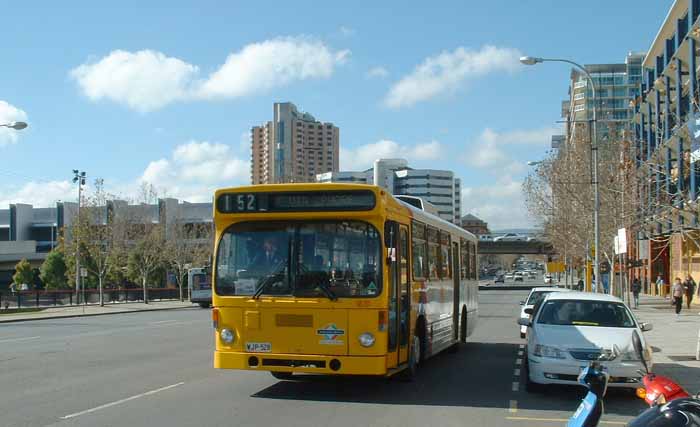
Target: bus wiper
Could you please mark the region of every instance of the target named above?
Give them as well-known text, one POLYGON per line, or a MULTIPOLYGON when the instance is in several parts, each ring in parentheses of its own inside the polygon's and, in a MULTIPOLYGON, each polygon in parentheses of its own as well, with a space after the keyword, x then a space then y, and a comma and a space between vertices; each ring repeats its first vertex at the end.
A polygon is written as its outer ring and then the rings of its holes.
POLYGON ((321 289, 326 296, 332 301, 337 301, 338 299, 337 295, 333 292, 327 284, 323 282, 319 282, 317 285, 319 289, 321 289))
POLYGON ((258 288, 251 298, 258 299, 266 290, 271 284, 275 283, 275 279, 281 274, 282 274, 286 265, 286 261, 281 261, 275 269, 272 274, 269 275, 262 279, 258 288))

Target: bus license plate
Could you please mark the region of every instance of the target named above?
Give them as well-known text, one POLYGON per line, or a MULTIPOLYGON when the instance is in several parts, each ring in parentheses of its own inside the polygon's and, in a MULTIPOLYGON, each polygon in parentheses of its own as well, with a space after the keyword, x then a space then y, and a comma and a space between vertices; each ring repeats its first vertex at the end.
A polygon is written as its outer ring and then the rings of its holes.
POLYGON ((265 343, 247 342, 246 345, 246 351, 249 352, 271 352, 271 344, 269 343, 265 343))

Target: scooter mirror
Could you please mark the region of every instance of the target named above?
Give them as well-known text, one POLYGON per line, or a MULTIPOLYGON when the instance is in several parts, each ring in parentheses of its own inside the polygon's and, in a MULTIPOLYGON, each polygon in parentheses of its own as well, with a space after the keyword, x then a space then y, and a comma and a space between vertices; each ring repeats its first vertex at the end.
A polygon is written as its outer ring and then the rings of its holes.
POLYGON ((643 365, 646 372, 648 373, 649 369, 646 360, 644 356, 644 349, 639 334, 636 330, 633 332, 632 339, 634 349, 641 361, 643 365))

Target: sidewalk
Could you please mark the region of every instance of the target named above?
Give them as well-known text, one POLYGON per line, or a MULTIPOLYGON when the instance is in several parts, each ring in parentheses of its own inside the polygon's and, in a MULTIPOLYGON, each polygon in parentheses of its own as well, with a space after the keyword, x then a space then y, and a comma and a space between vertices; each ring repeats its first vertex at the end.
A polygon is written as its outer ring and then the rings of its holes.
POLYGON ((695 359, 700 323, 699 307, 694 305, 687 309, 684 304, 680 319, 676 318, 675 312, 669 300, 660 297, 640 295, 640 308, 633 311, 639 321, 653 323, 653 330, 644 333, 653 350, 654 372, 667 376, 678 382, 692 394, 700 392, 700 362, 695 359))
POLYGON ((4 314, 4 310, 0 310, 0 323, 4 323, 33 320, 41 320, 61 318, 108 315, 112 314, 151 311, 170 310, 197 307, 188 301, 183 302, 177 301, 155 301, 148 304, 138 303, 130 303, 108 304, 102 307, 97 305, 57 307, 52 307, 37 311, 18 313, 4 314))

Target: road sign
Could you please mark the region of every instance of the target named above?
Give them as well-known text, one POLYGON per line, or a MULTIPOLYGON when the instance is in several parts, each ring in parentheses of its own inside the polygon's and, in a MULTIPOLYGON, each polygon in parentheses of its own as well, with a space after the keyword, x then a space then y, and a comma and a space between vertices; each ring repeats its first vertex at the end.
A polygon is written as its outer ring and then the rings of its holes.
POLYGON ((618 228, 618 233, 617 237, 618 237, 619 250, 618 254, 626 254, 627 252, 627 244, 626 229, 624 228, 620 228, 619 230, 618 228))
POLYGON ((80 269, 80 276, 83 277, 87 277, 88 275, 88 270, 86 268, 82 267, 80 269))

